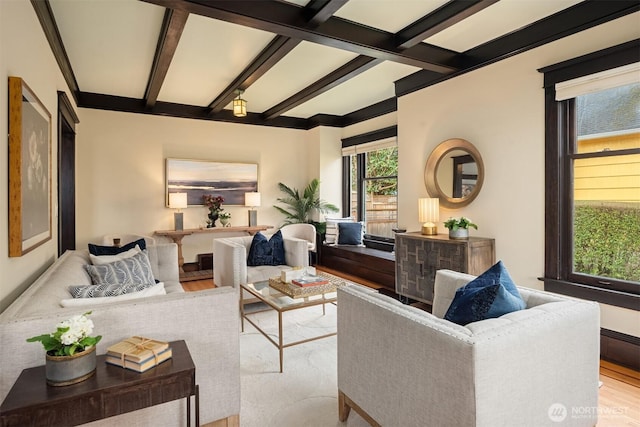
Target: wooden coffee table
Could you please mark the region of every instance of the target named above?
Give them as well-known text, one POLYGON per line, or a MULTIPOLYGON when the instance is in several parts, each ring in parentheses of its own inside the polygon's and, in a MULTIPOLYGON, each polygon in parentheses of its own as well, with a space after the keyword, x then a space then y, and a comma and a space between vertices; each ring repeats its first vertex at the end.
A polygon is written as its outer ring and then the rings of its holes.
MULTIPOLYGON (((283 372, 283 352, 285 348, 336 335, 337 332, 334 332, 284 344, 283 335, 283 324, 282 320, 284 312, 322 305, 324 316, 326 304, 335 304, 337 300, 337 295, 334 287, 328 289, 324 288, 322 292, 306 292, 315 295, 305 296, 298 298, 293 298, 285 294, 281 291, 271 286, 269 281, 264 281, 251 284, 247 284, 241 285, 240 300, 240 310, 242 331, 244 331, 244 320, 246 320, 252 325, 275 346, 279 349, 280 374, 283 372), (277 312, 278 320, 278 340, 276 341, 254 322, 249 316, 255 313, 267 311, 272 309, 277 312), (254 311, 251 313, 245 313, 242 295, 243 290, 248 292, 270 308, 264 310, 254 311)), ((335 282, 337 287, 348 282, 326 273, 319 273, 335 282)))

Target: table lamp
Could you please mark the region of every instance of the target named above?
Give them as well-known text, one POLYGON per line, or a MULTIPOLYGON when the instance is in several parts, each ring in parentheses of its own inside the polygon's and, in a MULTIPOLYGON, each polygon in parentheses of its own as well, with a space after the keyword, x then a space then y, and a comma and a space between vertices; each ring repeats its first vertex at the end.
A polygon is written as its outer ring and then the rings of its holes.
POLYGON ((248 212, 248 225, 251 227, 257 226, 257 212, 254 208, 261 206, 261 196, 259 192, 246 192, 245 195, 245 206, 249 206, 251 208, 248 212))
POLYGON ((182 208, 187 208, 187 193, 169 193, 169 208, 176 209, 178 210, 174 214, 174 228, 176 231, 183 230, 183 214, 181 211, 182 208))
POLYGON ((421 234, 426 235, 437 235, 437 223, 439 220, 439 198, 421 198, 418 200, 419 216, 419 220, 422 224, 421 234))

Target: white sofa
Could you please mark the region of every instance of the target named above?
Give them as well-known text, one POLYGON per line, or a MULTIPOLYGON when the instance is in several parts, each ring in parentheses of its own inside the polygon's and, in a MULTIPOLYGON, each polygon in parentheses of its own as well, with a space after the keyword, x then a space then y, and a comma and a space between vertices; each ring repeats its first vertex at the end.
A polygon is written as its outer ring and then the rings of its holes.
POLYGON ((272 277, 280 276, 281 271, 289 270, 293 267, 305 267, 309 266, 308 244, 306 240, 291 237, 283 238, 284 242, 285 258, 286 265, 268 266, 247 266, 247 258, 253 238, 252 236, 239 236, 241 237, 217 238, 213 240, 214 269, 214 283, 218 286, 232 286, 237 287, 241 284, 253 283, 266 280, 272 277))
MULTIPOLYGON (((177 261, 177 246, 172 243, 147 247, 155 279, 164 282, 167 294, 132 300, 82 307, 60 307, 60 300, 71 297, 67 289, 71 285, 89 285, 91 281, 83 266, 90 263, 87 250, 68 251, 58 259, 19 297, 0 315, 0 401, 4 400, 10 389, 23 369, 44 364, 45 353, 41 343, 26 343, 27 338, 53 331, 57 323, 70 317, 91 310, 95 334, 103 337, 97 348, 98 354, 103 354, 109 346, 125 338, 136 335, 169 341, 185 340, 196 366, 196 381, 200 389, 200 419, 203 424, 227 418, 237 421, 240 411, 239 335, 238 288, 224 287, 203 291, 185 293, 180 285, 177 261)), ((186 416, 186 405, 180 400, 91 423, 96 426, 124 425, 131 426, 157 426, 182 425, 186 416)))
POLYGON ((425 425, 466 427, 531 426, 594 426, 597 422, 599 360, 599 309, 597 304, 534 290, 518 288, 528 308, 493 319, 489 319, 461 326, 443 319, 457 289, 472 280, 473 276, 441 269, 436 274, 433 315, 380 294, 363 292, 353 286, 338 289, 338 365, 339 417, 344 422, 352 407, 373 425, 412 427, 425 425), (553 422, 564 416, 563 423, 553 422))

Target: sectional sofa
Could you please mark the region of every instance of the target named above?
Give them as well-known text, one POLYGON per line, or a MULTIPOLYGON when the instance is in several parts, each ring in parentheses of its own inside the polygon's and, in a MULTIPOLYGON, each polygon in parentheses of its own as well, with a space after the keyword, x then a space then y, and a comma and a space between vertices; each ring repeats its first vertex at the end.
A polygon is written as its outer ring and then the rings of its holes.
MULTIPOLYGON (((165 284, 166 294, 96 305, 61 307, 61 301, 71 298, 67 288, 72 285, 89 285, 91 281, 83 266, 90 263, 88 250, 68 251, 58 259, 19 297, 0 315, 0 402, 4 399, 23 369, 44 364, 45 354, 40 343, 26 343, 27 338, 55 330, 55 324, 76 314, 92 311, 91 318, 94 323, 94 334, 103 337, 97 348, 98 354, 103 354, 109 346, 125 338, 136 335, 168 341, 185 340, 196 366, 196 381, 200 389, 200 420, 202 424, 223 419, 238 420, 240 411, 239 332, 239 313, 237 288, 227 286, 199 292, 184 292, 179 282, 176 244, 146 246, 154 276, 165 284)), ((155 426, 182 425, 186 416, 186 404, 181 400, 91 423, 96 426, 119 425, 155 426)))

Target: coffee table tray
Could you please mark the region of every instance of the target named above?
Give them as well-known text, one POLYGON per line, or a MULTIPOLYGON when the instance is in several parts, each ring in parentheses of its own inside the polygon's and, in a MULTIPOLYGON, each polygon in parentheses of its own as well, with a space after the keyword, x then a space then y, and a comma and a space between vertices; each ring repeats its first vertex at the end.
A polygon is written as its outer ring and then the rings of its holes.
POLYGON ((334 276, 326 275, 321 272, 318 275, 329 281, 329 283, 320 285, 301 287, 290 283, 282 282, 279 277, 271 278, 269 280, 269 285, 273 288, 292 298, 301 298, 324 294, 327 293, 335 292, 337 288, 346 284, 344 280, 334 276))

